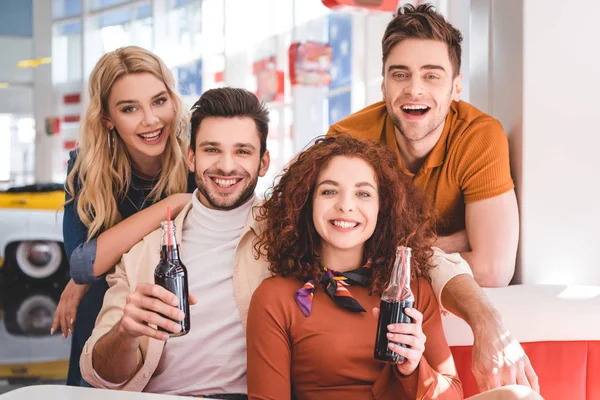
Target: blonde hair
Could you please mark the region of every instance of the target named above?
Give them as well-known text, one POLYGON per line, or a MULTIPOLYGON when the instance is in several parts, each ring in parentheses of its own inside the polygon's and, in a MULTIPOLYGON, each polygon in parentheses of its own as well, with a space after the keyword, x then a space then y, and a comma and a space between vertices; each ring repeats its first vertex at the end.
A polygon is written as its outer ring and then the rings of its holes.
POLYGON ((76 203, 76 209, 79 217, 88 229, 88 240, 104 229, 108 229, 121 221, 122 217, 117 209, 117 198, 123 198, 129 189, 131 173, 131 163, 124 144, 118 133, 109 131, 103 122, 103 118, 108 115, 107 103, 113 84, 128 74, 150 73, 164 83, 172 101, 175 114, 173 121, 166 129, 167 137, 166 147, 162 155, 162 164, 157 183, 148 196, 152 201, 158 201, 163 193, 169 194, 186 192, 188 171, 184 158, 189 141, 187 117, 175 88, 174 78, 169 70, 159 57, 141 47, 127 46, 108 53, 100 58, 90 76, 89 85, 89 104, 80 128, 79 139, 79 152, 75 163, 66 181, 65 189, 76 203), (79 180, 79 191, 75 200, 75 177, 79 180))

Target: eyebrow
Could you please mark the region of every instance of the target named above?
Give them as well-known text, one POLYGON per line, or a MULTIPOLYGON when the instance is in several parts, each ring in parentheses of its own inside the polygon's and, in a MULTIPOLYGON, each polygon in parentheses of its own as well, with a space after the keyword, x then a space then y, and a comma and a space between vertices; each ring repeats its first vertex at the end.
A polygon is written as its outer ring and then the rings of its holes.
MULTIPOLYGON (((335 181, 331 180, 325 180, 321 182, 316 186, 318 187, 322 185, 328 184, 334 186, 339 186, 339 183, 335 181)), ((367 182, 359 182, 355 184, 355 187, 363 187, 368 186, 372 188, 373 190, 377 190, 376 189, 371 183, 367 182)))
MULTIPOLYGON (((198 147, 220 147, 221 143, 219 142, 209 141, 205 141, 198 144, 198 147)), ((242 142, 234 144, 234 147, 239 148, 249 148, 256 151, 256 147, 250 143, 240 143, 242 142)))
MULTIPOLYGON (((440 65, 430 64, 428 64, 421 67, 420 70, 440 70, 446 72, 444 67, 440 65)), ((390 65, 388 68, 388 72, 392 71, 393 70, 403 70, 410 71, 409 67, 405 65, 390 65)))
MULTIPOLYGON (((121 100, 116 103, 116 106, 118 106, 122 104, 134 104, 139 102, 136 100, 121 100)), ((152 97, 152 100, 156 99, 156 98, 167 94, 167 91, 165 90, 163 91, 162 91, 152 97)))

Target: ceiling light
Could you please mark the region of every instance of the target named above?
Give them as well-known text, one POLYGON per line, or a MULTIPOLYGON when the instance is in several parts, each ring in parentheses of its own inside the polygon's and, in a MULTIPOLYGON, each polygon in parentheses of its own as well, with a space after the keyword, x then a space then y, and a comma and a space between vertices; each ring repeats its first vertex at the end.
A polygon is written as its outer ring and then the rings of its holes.
POLYGON ((41 57, 43 58, 24 60, 22 60, 17 63, 17 67, 20 68, 35 68, 42 64, 48 64, 52 62, 52 58, 50 57, 41 57))

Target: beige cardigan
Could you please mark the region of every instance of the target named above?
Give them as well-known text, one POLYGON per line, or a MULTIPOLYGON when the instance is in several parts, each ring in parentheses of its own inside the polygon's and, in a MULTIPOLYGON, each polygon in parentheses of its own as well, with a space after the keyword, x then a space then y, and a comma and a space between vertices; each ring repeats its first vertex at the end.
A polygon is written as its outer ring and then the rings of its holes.
MULTIPOLYGON (((154 283, 154 268, 158 264, 160 256, 159 252, 161 232, 159 229, 151 233, 124 255, 114 271, 105 277, 110 286, 104 298, 104 302, 91 336, 86 343, 80 359, 80 366, 83 378, 94 387, 107 388, 97 377, 92 364, 92 355, 94 346, 98 340, 112 329, 122 318, 127 296, 134 291, 138 283, 154 283)), ((255 216, 255 208, 261 204, 256 200, 249 214, 236 251, 233 269, 233 282, 236 301, 242 323, 245 329, 250 300, 253 292, 266 277, 270 276, 267 262, 262 258, 256 260, 253 246, 253 242, 260 232, 255 216)), ((135 375, 122 386, 121 390, 141 391, 145 388, 157 367, 163 351, 164 341, 141 336, 139 353, 143 362, 135 375)), ((181 239, 183 222, 192 206, 191 201, 182 211, 175 220, 178 237, 181 239)))

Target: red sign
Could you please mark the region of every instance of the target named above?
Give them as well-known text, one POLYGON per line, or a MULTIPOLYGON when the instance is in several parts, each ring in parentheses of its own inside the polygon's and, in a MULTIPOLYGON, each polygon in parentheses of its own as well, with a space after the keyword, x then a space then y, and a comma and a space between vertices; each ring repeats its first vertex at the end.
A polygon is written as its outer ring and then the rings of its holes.
POLYGON ((390 12, 396 11, 398 4, 398 0, 322 0, 322 3, 327 7, 333 9, 340 7, 351 7, 390 12))
POLYGON ((330 45, 321 43, 311 42, 294 43, 290 46, 289 53, 289 62, 290 80, 292 85, 313 86, 328 86, 331 81, 332 49, 330 45))
POLYGON ((276 69, 276 56, 272 56, 267 58, 259 60, 253 63, 253 73, 256 77, 257 87, 256 95, 261 101, 270 102, 282 102, 284 99, 284 72, 276 69))
POLYGON ((66 150, 71 150, 76 148, 77 146, 77 141, 75 140, 65 140, 63 143, 63 148, 66 150))
POLYGON ((50 117, 45 119, 46 127, 46 133, 49 135, 59 134, 60 132, 60 119, 55 117, 50 117))
POLYGON ((67 115, 63 116, 63 121, 66 123, 80 122, 80 115, 76 114, 74 115, 67 115))
POLYGON ((76 104, 80 103, 80 93, 73 93, 69 94, 65 94, 63 97, 63 100, 64 104, 76 104))

